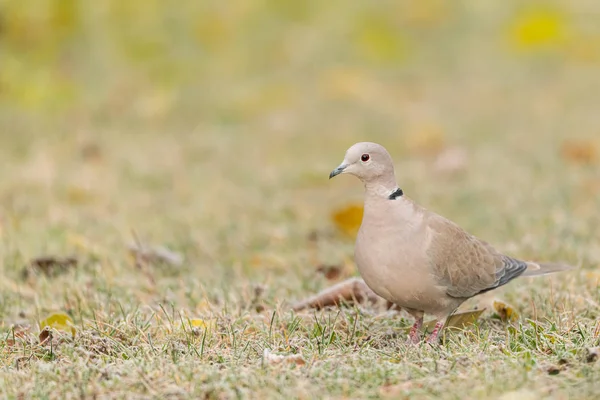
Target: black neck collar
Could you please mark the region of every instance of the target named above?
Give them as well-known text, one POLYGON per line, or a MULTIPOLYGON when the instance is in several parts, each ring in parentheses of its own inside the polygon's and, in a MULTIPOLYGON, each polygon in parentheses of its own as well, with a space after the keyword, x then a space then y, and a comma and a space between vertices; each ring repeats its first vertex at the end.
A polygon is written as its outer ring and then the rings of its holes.
POLYGON ((397 188, 390 194, 388 198, 391 200, 394 200, 399 197, 403 196, 403 192, 402 189, 398 188, 397 188))

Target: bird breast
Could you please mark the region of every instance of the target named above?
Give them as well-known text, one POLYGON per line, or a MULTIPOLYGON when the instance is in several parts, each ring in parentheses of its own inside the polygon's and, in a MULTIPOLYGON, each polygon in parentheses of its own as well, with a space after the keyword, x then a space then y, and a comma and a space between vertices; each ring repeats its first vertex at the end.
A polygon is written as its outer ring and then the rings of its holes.
POLYGON ((381 213, 381 208, 375 215, 369 214, 369 207, 365 204, 365 212, 362 224, 357 237, 355 252, 355 260, 359 271, 366 284, 378 295, 401 306, 422 310, 436 306, 425 304, 423 299, 431 298, 434 293, 439 299, 442 288, 438 288, 431 273, 426 250, 430 239, 428 230, 423 226, 423 217, 418 214, 408 214, 404 208, 389 201, 387 213, 381 213))

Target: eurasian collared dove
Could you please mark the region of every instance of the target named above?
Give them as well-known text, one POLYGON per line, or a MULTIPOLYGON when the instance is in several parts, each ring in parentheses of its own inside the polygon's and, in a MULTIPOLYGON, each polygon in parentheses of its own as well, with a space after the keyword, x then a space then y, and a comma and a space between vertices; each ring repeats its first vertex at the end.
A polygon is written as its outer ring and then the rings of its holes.
POLYGON ((366 284, 378 295, 408 311, 416 320, 408 338, 414 343, 420 342, 419 333, 425 313, 433 315, 438 321, 427 342, 435 342, 447 317, 469 298, 504 285, 516 277, 539 275, 570 269, 570 266, 558 263, 541 263, 521 261, 498 252, 492 246, 468 233, 451 221, 420 206, 406 197, 396 183, 392 158, 384 147, 375 143, 363 142, 354 145, 348 150, 341 165, 331 172, 330 178, 345 173, 358 177, 365 185, 364 215, 355 244, 355 260, 359 271, 366 284))

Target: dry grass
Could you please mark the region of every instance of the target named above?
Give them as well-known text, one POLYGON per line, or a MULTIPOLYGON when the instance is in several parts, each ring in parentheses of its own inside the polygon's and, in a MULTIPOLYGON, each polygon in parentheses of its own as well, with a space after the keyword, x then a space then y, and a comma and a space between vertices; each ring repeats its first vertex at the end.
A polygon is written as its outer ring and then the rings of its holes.
MULTIPOLYGON (((0 204, 0 255, 0 393, 7 398, 238 398, 368 398, 409 396, 439 398, 599 398, 600 361, 588 362, 588 348, 600 346, 600 314, 600 190, 597 113, 600 97, 597 59, 566 51, 563 43, 543 50, 510 50, 504 41, 514 10, 508 6, 458 10, 441 21, 406 19, 408 55, 381 59, 377 52, 349 56, 343 28, 358 25, 350 16, 362 15, 368 6, 362 3, 342 18, 328 8, 311 22, 320 36, 285 28, 266 13, 264 22, 287 33, 276 46, 296 46, 298 58, 271 59, 269 46, 256 44, 256 55, 242 52, 240 44, 201 64, 204 75, 191 87, 174 85, 167 96, 130 69, 113 79, 121 65, 101 76, 108 85, 101 95, 93 76, 77 76, 91 100, 53 112, 17 109, 6 98, 0 111, 0 204), (405 347, 402 328, 411 323, 403 315, 363 307, 294 314, 289 305, 331 284, 315 270, 319 264, 339 264, 352 257, 353 241, 336 232, 329 215, 345 203, 361 201, 362 188, 356 180, 345 177, 329 182, 327 173, 340 162, 347 147, 360 139, 384 143, 396 160, 399 183, 408 195, 514 256, 578 262, 581 269, 555 277, 519 280, 493 294, 516 307, 522 318, 513 327, 485 312, 475 330, 449 335, 442 347, 405 347), (74 339, 57 337, 42 347, 37 342, 37 321, 58 310, 70 314, 78 330, 74 339), (137 240, 169 248, 185 256, 182 265, 134 263, 127 248, 137 240), (54 275, 21 273, 29 260, 43 255, 77 256, 79 263, 54 275), (453 173, 434 163, 441 151, 457 145, 469 158, 453 173), (278 354, 301 354, 306 363, 271 365, 263 360, 264 348, 278 354), (255 60, 249 72, 226 67, 228 58, 255 60), (10 325, 21 321, 34 325, 29 335, 15 337, 10 325), (191 327, 187 318, 202 318, 210 329, 191 327)), ((571 11, 576 26, 586 26, 586 17, 571 11)), ((386 4, 375 14, 386 16, 386 4)), ((574 10, 592 6, 582 1, 574 10)))

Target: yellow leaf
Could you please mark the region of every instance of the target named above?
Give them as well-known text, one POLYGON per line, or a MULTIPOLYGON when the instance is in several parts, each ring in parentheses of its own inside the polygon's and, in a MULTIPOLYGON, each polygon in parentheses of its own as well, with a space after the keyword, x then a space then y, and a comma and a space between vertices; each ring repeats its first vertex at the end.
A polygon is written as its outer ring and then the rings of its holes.
POLYGON ((215 326, 216 322, 216 320, 215 319, 211 319, 207 320, 199 318, 187 318, 186 322, 182 324, 182 328, 197 328, 203 330, 213 330, 215 326))
MULTIPOLYGON (((484 308, 479 310, 474 310, 455 313, 447 318, 444 325, 444 329, 449 329, 447 330, 455 329, 460 330, 465 328, 469 325, 474 324, 485 310, 484 308)), ((423 324, 421 331, 432 332, 434 328, 437 321, 433 320, 423 324)), ((411 327, 406 328, 406 332, 410 331, 411 327)))
POLYGON ((513 307, 501 301, 493 300, 493 307, 496 312, 502 321, 513 322, 519 319, 519 314, 515 311, 513 307))
POLYGON ((205 321, 201 319, 195 318, 189 320, 192 327, 196 327, 206 329, 207 327, 207 325, 205 321))
POLYGON ((363 206, 356 204, 351 204, 341 209, 337 210, 333 212, 331 217, 334 223, 339 230, 348 236, 355 237, 361 224, 363 215, 363 206))
POLYGON ((511 39, 514 47, 520 50, 533 50, 541 48, 556 47, 562 44, 566 36, 566 24, 564 15, 558 11, 539 9, 535 9, 523 12, 515 17, 510 30, 511 39))
POLYGON ((72 336, 74 337, 76 333, 76 329, 73 321, 67 314, 61 313, 55 313, 40 321, 39 326, 41 331, 48 327, 59 331, 66 332, 71 332, 72 336))

